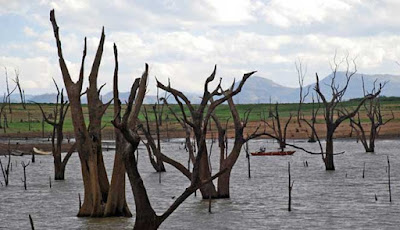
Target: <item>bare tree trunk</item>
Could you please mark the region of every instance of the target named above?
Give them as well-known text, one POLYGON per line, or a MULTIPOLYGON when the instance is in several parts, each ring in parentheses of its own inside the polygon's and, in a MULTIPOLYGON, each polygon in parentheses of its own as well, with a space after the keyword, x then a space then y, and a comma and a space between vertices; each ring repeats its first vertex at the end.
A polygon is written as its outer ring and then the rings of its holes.
POLYGON ((230 198, 230 184, 231 170, 227 170, 227 172, 222 175, 218 178, 218 198, 230 198))
MULTIPOLYGON (((198 153, 199 155, 202 150, 204 154, 201 154, 200 167, 200 180, 208 180, 211 176, 211 174, 209 166, 209 162, 205 140, 204 143, 199 146, 198 153)), ((214 198, 218 198, 217 190, 212 182, 210 182, 201 187, 200 189, 203 199, 208 199, 209 197, 214 198)))
POLYGON ((108 195, 107 202, 105 209, 104 216, 120 216, 131 217, 132 215, 126 202, 125 187, 125 165, 124 160, 122 154, 124 145, 122 145, 120 138, 117 138, 120 147, 117 147, 114 162, 114 168, 111 181, 110 190, 108 195))
POLYGON ((375 150, 375 140, 377 136, 377 129, 376 129, 374 124, 371 124, 370 137, 369 147, 366 150, 366 152, 374 152, 375 150))
MULTIPOLYGON (((104 214, 105 206, 107 202, 109 188, 110 188, 103 161, 101 143, 101 121, 103 116, 111 101, 105 104, 101 102, 99 96, 101 88, 97 88, 97 78, 102 56, 105 38, 104 27, 102 31, 99 44, 93 63, 89 77, 89 86, 87 91, 89 118, 89 127, 86 126, 81 103, 81 98, 84 76, 84 62, 86 55, 86 38, 85 41, 79 78, 77 82, 73 82, 71 78, 62 53, 61 42, 59 36, 59 28, 56 22, 54 14, 54 9, 50 13, 50 20, 52 24, 57 46, 60 67, 70 103, 72 119, 79 157, 81 164, 81 168, 84 187, 84 201, 79 211, 78 216, 102 217, 104 214)), ((119 190, 115 192, 123 192, 119 190)))
MULTIPOLYGON (((125 174, 126 172, 124 159, 123 155, 127 144, 121 132, 116 128, 114 128, 115 138, 115 143, 116 147, 115 154, 114 164, 110 187, 110 190, 108 194, 107 203, 105 209, 104 216, 120 216, 131 217, 132 215, 128 206, 126 202, 125 185, 125 174)), ((115 64, 113 84, 114 115, 115 119, 119 122, 121 118, 120 114, 121 106, 119 98, 118 81, 118 54, 116 45, 114 43, 114 52, 115 64)))
POLYGON ((326 149, 325 160, 325 164, 326 170, 335 170, 334 161, 333 142, 332 137, 328 138, 327 137, 326 144, 326 149))

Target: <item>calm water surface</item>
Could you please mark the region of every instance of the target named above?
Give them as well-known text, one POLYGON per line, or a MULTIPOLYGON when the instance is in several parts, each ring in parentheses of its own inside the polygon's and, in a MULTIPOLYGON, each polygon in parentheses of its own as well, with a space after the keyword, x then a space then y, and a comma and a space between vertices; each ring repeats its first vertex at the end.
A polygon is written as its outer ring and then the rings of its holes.
MULTIPOLYGON (((320 155, 311 155, 298 151, 292 156, 277 156, 251 157, 251 180, 247 174, 247 161, 243 153, 233 169, 231 184, 231 198, 212 201, 212 214, 208 213, 208 201, 204 201, 198 196, 191 196, 163 223, 160 229, 400 229, 400 186, 399 182, 400 166, 400 140, 383 140, 377 142, 377 152, 373 154, 363 152, 360 144, 353 141, 344 141, 336 140, 335 147, 337 151, 345 150, 346 154, 335 156, 336 171, 332 172, 325 171, 320 155), (288 188, 287 162, 291 162, 292 179, 294 180, 292 212, 287 212, 288 188), (387 156, 390 156, 393 203, 389 202, 387 171, 387 156), (364 180, 362 174, 364 162, 366 167, 364 180), (306 160, 310 167, 303 167, 306 160), (378 201, 374 201, 376 193, 378 201)), ((28 215, 32 215, 36 229, 133 229, 134 218, 77 218, 78 206, 78 193, 83 194, 83 187, 78 156, 74 154, 71 158, 66 171, 66 180, 61 182, 52 181, 52 188, 49 188, 49 176, 53 177, 52 156, 36 156, 36 162, 27 167, 27 191, 23 190, 21 161, 29 162, 31 156, 12 157, 13 166, 8 187, 0 187, 0 229, 30 229, 28 215)), ((166 210, 176 197, 180 195, 189 184, 188 180, 173 168, 166 165, 168 171, 162 174, 162 183, 157 182, 159 175, 152 169, 145 151, 142 147, 139 153, 139 167, 153 206, 159 214, 166 210)), ((187 155, 182 148, 180 140, 163 143, 163 152, 187 165, 187 155)), ((276 149, 276 144, 268 143, 264 140, 250 142, 250 149, 255 150, 262 146, 272 149, 276 149)), ((110 176, 114 155, 113 151, 103 153, 110 176)), ((133 214, 135 210, 131 191, 127 189, 128 204, 133 214)), ((213 162, 213 173, 217 172, 217 155, 214 144, 213 162)), ((316 150, 317 145, 299 142, 297 144, 316 150)), ((1 157, 3 163, 8 159, 1 157)))

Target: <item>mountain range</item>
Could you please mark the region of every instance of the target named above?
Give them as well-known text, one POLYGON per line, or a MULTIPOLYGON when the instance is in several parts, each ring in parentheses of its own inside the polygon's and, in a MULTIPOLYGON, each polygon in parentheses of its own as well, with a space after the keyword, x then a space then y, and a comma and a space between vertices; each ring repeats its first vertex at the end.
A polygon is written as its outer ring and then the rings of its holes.
MULTIPOLYGON (((251 76, 244 85, 241 92, 237 95, 235 97, 234 101, 239 104, 251 104, 275 102, 286 103, 298 102, 299 98, 299 88, 288 87, 278 84, 271 80, 258 76, 251 76)), ((373 75, 361 74, 356 73, 352 78, 343 99, 346 100, 363 96, 362 81, 362 77, 364 78, 365 88, 367 91, 372 89, 375 81, 377 88, 379 83, 386 83, 382 92, 381 95, 388 96, 396 96, 400 97, 400 75, 376 74, 373 75)), ((40 103, 54 103, 56 98, 56 94, 43 94, 39 95, 26 95, 26 102, 32 101, 40 103)), ((330 94, 330 85, 333 74, 331 74, 320 80, 320 85, 321 89, 327 96, 328 99, 330 94)), ((336 74, 335 85, 341 87, 345 84, 346 76, 344 72, 337 72, 336 74)), ((184 92, 191 102, 195 104, 200 102, 201 95, 188 92, 184 92)), ((155 103, 157 99, 155 95, 146 95, 144 103, 149 104, 155 103)), ((120 98, 122 102, 127 101, 129 94, 128 92, 120 92, 120 98)), ((112 99, 112 91, 102 95, 103 102, 112 99)), ((309 87, 310 95, 313 93, 315 94, 314 89, 315 84, 304 86, 304 93, 309 87)), ((18 94, 14 93, 11 98, 11 102, 21 102, 18 94)), ((169 103, 176 103, 172 96, 168 98, 169 103)), ((82 101, 85 102, 87 98, 83 98, 82 101)), ((309 95, 307 102, 311 100, 309 95)))

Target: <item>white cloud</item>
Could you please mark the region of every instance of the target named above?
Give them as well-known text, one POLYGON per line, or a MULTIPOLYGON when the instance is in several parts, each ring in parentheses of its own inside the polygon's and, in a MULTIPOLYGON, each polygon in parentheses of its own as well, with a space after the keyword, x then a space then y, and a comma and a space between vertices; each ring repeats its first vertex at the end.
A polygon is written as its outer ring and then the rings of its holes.
POLYGON ((321 23, 329 19, 334 19, 351 13, 350 11, 353 7, 353 5, 358 3, 358 1, 348 0, 332 0, 328 1, 324 0, 305 0, 301 1, 295 0, 288 0, 284 1, 278 0, 272 0, 263 7, 262 12, 267 22, 273 25, 287 28, 292 26, 307 25, 314 23, 321 23))
POLYGON ((211 0, 206 0, 200 3, 206 5, 205 9, 209 14, 212 17, 216 20, 225 23, 244 23, 250 21, 255 21, 256 19, 252 14, 253 7, 252 6, 253 2, 245 0, 221 0, 217 1, 211 0))
MULTIPOLYGON (((205 77, 209 75, 214 65, 218 63, 218 76, 226 78, 225 82, 241 77, 244 72, 258 70, 258 75, 267 77, 285 85, 297 86, 294 62, 299 56, 307 62, 310 77, 306 79, 309 83, 314 80, 313 73, 320 72, 322 76, 329 72, 329 63, 336 49, 340 53, 348 52, 353 56, 357 56, 359 71, 371 73, 398 73, 398 67, 393 62, 400 59, 400 21, 397 16, 400 6, 400 2, 393 0, 380 1, 342 0, 306 0, 302 1, 290 0, 283 1, 275 0, 267 1, 255 0, 215 1, 209 0, 195 1, 173 0, 132 2, 127 0, 109 1, 87 1, 67 0, 57 1, 43 0, 35 2, 0 0, 0 15, 20 18, 20 31, 22 39, 10 39, 0 43, 0 64, 10 68, 19 67, 21 71, 21 82, 26 75, 28 93, 42 92, 48 90, 52 92, 51 77, 55 76, 61 81, 53 32, 48 17, 50 8, 55 7, 64 54, 72 77, 76 79, 79 71, 84 37, 87 36, 88 48, 85 68, 88 75, 97 48, 101 27, 105 25, 106 43, 99 78, 99 82, 110 82, 114 66, 112 46, 115 41, 119 50, 121 90, 128 90, 133 77, 141 76, 144 62, 150 63, 152 76, 156 76, 165 82, 170 77, 173 84, 188 91, 200 91, 205 77), (43 77, 45 84, 37 84, 43 77)), ((103 91, 112 90, 109 83, 103 91)))

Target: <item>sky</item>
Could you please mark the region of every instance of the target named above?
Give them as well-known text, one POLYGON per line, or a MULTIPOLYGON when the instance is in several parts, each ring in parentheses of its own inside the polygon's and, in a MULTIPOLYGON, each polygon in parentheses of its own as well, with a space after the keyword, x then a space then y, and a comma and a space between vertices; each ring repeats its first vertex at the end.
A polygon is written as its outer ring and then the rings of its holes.
POLYGON ((314 83, 316 71, 321 76, 327 76, 331 71, 330 65, 336 52, 338 61, 347 55, 356 61, 358 72, 368 74, 400 74, 400 66, 395 62, 400 61, 400 1, 396 0, 196 0, 156 0, 152 1, 140 0, 59 0, 55 1, 43 0, 0 0, 0 93, 5 92, 5 67, 10 78, 15 78, 15 69, 19 72, 20 82, 26 94, 36 94, 51 93, 55 91, 52 79, 63 85, 59 67, 54 36, 49 18, 50 9, 55 9, 56 18, 59 26, 64 56, 73 79, 77 79, 79 71, 84 39, 87 36, 88 46, 85 69, 88 76, 97 47, 102 27, 105 27, 106 41, 99 76, 99 84, 105 83, 104 92, 111 91, 114 62, 112 47, 115 42, 119 51, 120 80, 119 85, 120 91, 128 91, 135 77, 139 77, 144 69, 144 63, 148 63, 150 67, 149 94, 155 94, 155 77, 166 84, 169 78, 172 86, 182 91, 197 93, 203 89, 203 82, 217 63, 217 76, 223 78, 223 84, 228 87, 234 79, 240 79, 244 73, 256 70, 258 76, 270 79, 284 86, 296 87, 298 83, 295 62, 301 62, 307 69, 305 84, 314 83))

